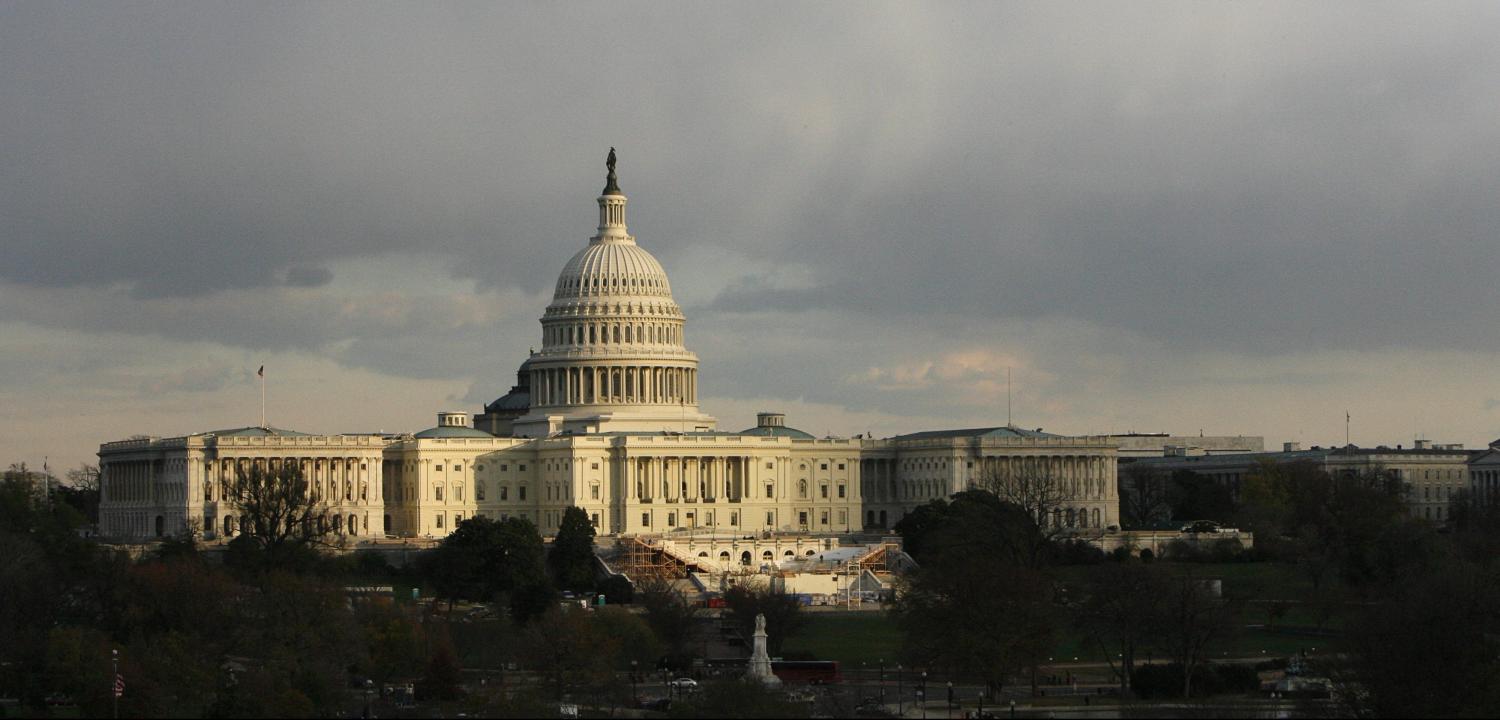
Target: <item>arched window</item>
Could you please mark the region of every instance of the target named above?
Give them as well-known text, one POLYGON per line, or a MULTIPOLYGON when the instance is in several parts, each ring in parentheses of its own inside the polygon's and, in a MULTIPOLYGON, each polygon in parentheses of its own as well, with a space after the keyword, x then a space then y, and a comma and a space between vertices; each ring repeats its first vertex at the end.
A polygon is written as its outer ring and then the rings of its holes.
POLYGON ((730 553, 727 551, 720 551, 719 558, 720 562, 724 563, 728 563, 730 560, 730 553))
POLYGON ((1101 527, 1100 510, 1096 508, 1092 510, 1092 527, 1098 528, 1101 527))
POLYGON ((807 496, 807 481, 804 479, 799 479, 799 497, 804 498, 807 496))

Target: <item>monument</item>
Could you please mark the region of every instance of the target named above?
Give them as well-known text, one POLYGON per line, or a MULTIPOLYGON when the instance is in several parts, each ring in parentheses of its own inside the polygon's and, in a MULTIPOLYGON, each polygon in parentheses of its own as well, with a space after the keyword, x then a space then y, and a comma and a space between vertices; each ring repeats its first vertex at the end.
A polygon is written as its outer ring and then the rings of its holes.
POLYGON ((781 683, 780 679, 774 675, 770 659, 768 655, 766 642, 767 636, 765 626, 765 618, 763 614, 757 614, 753 636, 752 654, 748 662, 747 679, 757 682, 768 687, 778 687, 781 683))

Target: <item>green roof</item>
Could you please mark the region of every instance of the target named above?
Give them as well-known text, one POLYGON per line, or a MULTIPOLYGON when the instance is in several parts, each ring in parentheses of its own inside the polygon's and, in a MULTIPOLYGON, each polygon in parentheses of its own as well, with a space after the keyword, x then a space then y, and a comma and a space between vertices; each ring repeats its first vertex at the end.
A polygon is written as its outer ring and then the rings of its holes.
POLYGON ((439 426, 415 433, 413 437, 420 439, 435 438, 495 438, 492 434, 471 427, 449 426, 439 426))
POLYGON ((310 434, 272 427, 249 426, 240 428, 214 431, 206 434, 224 437, 267 437, 271 436, 286 437, 306 437, 310 434))
POLYGON ((812 435, 798 429, 782 426, 759 426, 739 432, 738 435, 769 437, 786 437, 801 440, 811 440, 816 438, 812 435))
POLYGON ((913 440, 959 438, 981 438, 985 437, 1004 438, 1051 438, 1060 436, 1035 430, 1028 430, 1012 426, 1003 426, 999 427, 926 431, 897 436, 892 440, 913 440))

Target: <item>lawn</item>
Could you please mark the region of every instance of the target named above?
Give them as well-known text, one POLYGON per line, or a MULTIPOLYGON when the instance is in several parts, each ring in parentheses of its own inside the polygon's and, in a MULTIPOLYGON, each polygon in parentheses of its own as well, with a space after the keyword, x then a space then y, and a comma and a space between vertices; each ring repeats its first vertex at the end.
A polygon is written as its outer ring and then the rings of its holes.
POLYGON ((783 654, 807 652, 820 659, 837 660, 846 668, 857 667, 862 662, 873 668, 883 660, 889 665, 894 665, 901 643, 900 631, 884 612, 857 612, 853 613, 809 613, 807 625, 796 635, 787 639, 783 647, 783 654))

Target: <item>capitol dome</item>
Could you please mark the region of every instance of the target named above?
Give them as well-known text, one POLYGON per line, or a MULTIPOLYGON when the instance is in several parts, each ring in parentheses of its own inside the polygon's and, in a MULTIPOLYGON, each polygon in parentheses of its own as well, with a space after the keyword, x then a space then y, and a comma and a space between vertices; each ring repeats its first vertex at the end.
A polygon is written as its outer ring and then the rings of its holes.
POLYGON ((629 234, 625 221, 627 199, 618 185, 611 150, 606 188, 598 198, 599 222, 596 235, 566 263, 558 277, 553 298, 542 318, 542 347, 528 359, 530 377, 527 415, 516 420, 514 431, 517 436, 550 435, 566 431, 581 432, 689 430, 712 428, 714 419, 697 412, 697 357, 684 346, 685 317, 672 296, 670 284, 662 265, 629 234))
POLYGON ((554 301, 592 297, 619 296, 654 297, 671 300, 670 285, 666 274, 659 262, 648 252, 634 243, 631 237, 629 242, 604 242, 592 243, 574 256, 560 273, 555 289, 554 301))

